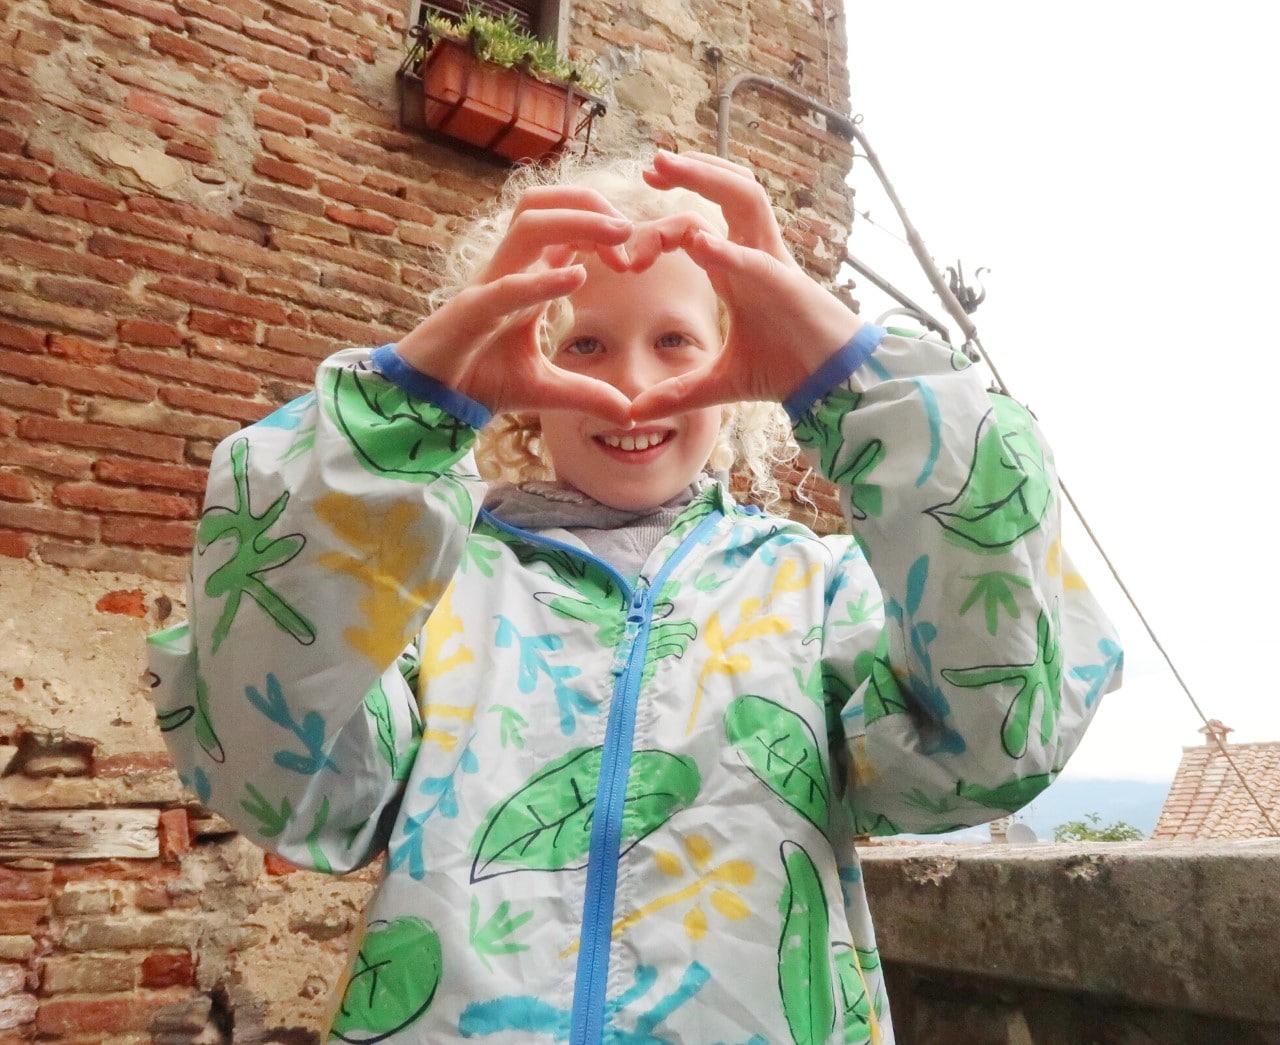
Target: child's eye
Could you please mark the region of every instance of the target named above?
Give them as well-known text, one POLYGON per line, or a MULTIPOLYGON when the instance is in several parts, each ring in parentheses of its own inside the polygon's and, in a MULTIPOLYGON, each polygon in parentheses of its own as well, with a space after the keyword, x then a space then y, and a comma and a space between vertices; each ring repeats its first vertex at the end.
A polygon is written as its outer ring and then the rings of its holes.
POLYGON ((691 343, 689 338, 684 334, 677 332, 670 332, 660 336, 656 342, 657 346, 663 348, 676 348, 685 346, 691 343))
POLYGON ((561 347, 560 352, 565 354, 577 356, 588 356, 596 354, 603 350, 603 345, 599 339, 592 337, 583 337, 567 342, 561 347))

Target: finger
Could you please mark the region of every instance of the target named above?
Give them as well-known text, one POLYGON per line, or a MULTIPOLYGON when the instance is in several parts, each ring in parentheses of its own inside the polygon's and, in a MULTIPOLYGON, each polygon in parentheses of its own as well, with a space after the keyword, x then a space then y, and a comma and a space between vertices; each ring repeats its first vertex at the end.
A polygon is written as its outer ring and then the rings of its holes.
POLYGON ((605 382, 568 371, 550 364, 547 369, 553 373, 551 378, 534 381, 530 390, 531 402, 529 408, 540 410, 568 410, 584 412, 622 426, 630 424, 632 403, 621 391, 605 382))
POLYGON ((536 186, 528 189, 522 194, 513 211, 513 218, 528 210, 539 209, 575 209, 596 212, 606 216, 621 218, 626 217, 598 192, 588 188, 576 186, 536 186))
POLYGON ((568 246, 580 251, 593 251, 600 247, 617 247, 624 243, 632 232, 632 224, 629 220, 577 209, 528 210, 514 218, 507 232, 485 269, 482 278, 488 280, 525 268, 537 262, 547 247, 568 246))
POLYGON ((637 273, 649 268, 659 255, 682 248, 692 235, 700 232, 713 236, 720 236, 719 232, 706 217, 692 212, 686 212, 638 224, 626 246, 630 257, 630 271, 637 273))
POLYGON ((585 267, 579 264, 566 267, 514 273, 486 283, 478 284, 465 288, 441 308, 438 315, 453 328, 461 339, 472 340, 488 335, 497 329, 500 320, 510 317, 527 318, 522 314, 532 309, 535 313, 551 301, 571 294, 585 283, 587 276, 585 267))
POLYGON ((730 238, 735 242, 765 250, 781 259, 789 256, 768 195, 750 171, 729 161, 698 154, 693 156, 660 152, 655 155, 651 169, 643 173, 646 182, 656 188, 682 188, 695 192, 720 206, 729 228, 730 238))
MULTIPOLYGON (((596 244, 595 249, 595 256, 599 258, 606 267, 618 272, 629 272, 632 265, 627 245, 608 245, 596 244)), ((551 267, 558 268, 565 267, 583 259, 583 250, 573 246, 557 245, 543 250, 542 262, 551 267)))
POLYGON ((712 364, 701 369, 667 379, 642 392, 631 404, 631 420, 636 423, 670 417, 701 408, 735 402, 743 398, 729 382, 724 369, 712 364))

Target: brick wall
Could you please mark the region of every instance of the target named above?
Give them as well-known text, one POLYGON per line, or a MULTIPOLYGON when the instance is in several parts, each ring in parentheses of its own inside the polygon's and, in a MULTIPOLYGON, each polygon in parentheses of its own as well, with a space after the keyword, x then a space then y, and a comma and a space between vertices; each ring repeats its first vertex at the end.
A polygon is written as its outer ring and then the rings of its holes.
MULTIPOLYGON (((0 0, 0 1042, 315 1042, 374 873, 328 879, 269 862, 184 793, 168 763, 149 703, 142 636, 184 612, 181 588, 209 456, 215 442, 306 390, 318 359, 347 344, 392 341, 418 320, 432 254, 501 183, 503 168, 398 129, 395 81, 407 4, 364 0, 0 0)), ((609 115, 596 122, 592 140, 607 144, 635 132, 662 145, 714 150, 717 86, 743 69, 775 77, 840 109, 848 104, 844 17, 839 0, 576 0, 571 39, 575 51, 596 56, 609 84, 609 115), (709 45, 725 56, 717 69, 703 58, 709 45)), ((751 163, 791 222, 786 235, 811 272, 833 278, 852 214, 843 183, 852 148, 788 104, 751 89, 734 98, 732 154, 751 163)), ((831 492, 809 480, 800 510, 821 528, 831 527, 831 492)))

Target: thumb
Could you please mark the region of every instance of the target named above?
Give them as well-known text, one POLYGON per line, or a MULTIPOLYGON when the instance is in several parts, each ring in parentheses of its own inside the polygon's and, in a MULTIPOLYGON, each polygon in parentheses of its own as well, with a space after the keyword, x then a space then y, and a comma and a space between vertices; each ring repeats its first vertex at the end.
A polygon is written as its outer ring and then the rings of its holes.
POLYGON ((630 419, 637 423, 675 415, 711 406, 735 402, 740 398, 722 370, 713 364, 699 370, 669 378, 641 392, 631 404, 630 419))

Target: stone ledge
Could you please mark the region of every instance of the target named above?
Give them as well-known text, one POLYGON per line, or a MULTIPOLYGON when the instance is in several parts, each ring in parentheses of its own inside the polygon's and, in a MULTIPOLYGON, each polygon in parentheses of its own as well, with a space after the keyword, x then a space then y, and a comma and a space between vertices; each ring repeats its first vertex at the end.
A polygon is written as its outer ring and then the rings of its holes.
POLYGON ((1280 1024, 1280 838, 1245 841, 1153 842, 1022 846, 941 844, 869 845, 860 851, 883 958, 904 965, 1099 996, 1136 1006, 1224 1016, 1245 1021, 1280 1024))

